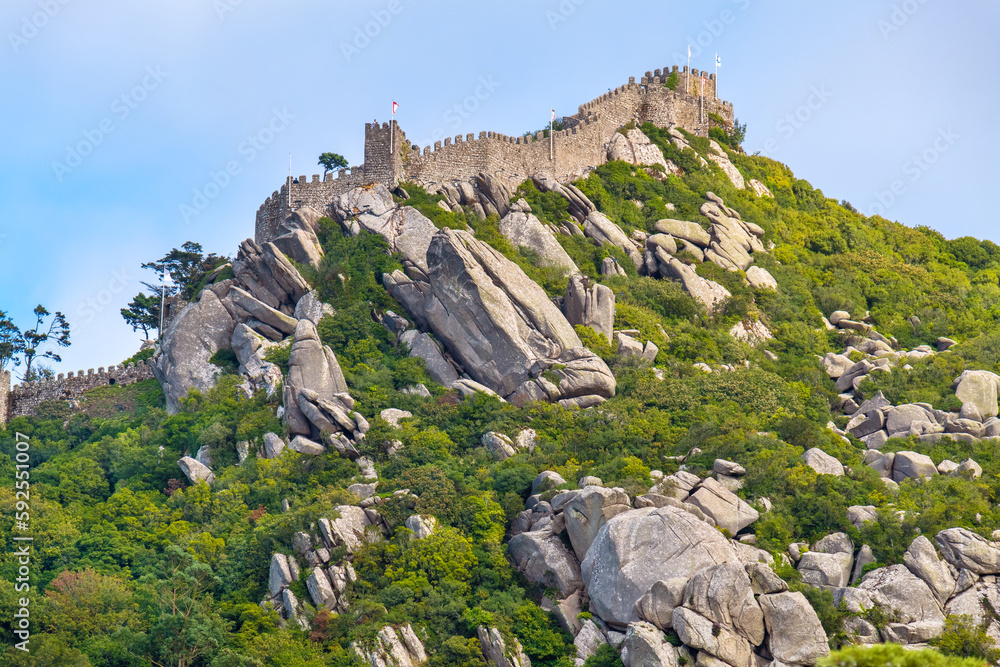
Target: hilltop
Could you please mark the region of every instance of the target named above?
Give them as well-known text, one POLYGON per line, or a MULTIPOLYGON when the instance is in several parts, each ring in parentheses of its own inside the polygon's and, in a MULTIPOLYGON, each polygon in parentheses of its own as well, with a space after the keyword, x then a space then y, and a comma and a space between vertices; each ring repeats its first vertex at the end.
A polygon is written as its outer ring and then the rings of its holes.
MULTIPOLYGON (((1000 246, 858 214, 767 157, 744 154, 733 106, 690 107, 683 76, 658 70, 582 107, 559 137, 564 151, 585 135, 588 148, 548 172, 549 138, 486 135, 420 152, 394 124, 366 127, 366 164, 336 179, 291 182, 268 199, 232 261, 201 279, 191 301, 170 318, 157 347, 106 371, 17 388, 0 441, 4 534, 14 531, 17 442, 30 441, 31 519, 34 543, 31 661, 11 647, 3 664, 118 665, 531 665, 841 665, 830 652, 852 644, 901 643, 918 664, 995 664, 1000 637, 999 532, 1000 246), (694 108, 698 115, 669 120, 667 111, 694 108), (495 147, 514 147, 497 163, 495 147)), ((0 591, 13 608, 18 562, 7 548, 0 591)), ((4 638, 15 644, 14 626, 3 620, 4 638)))

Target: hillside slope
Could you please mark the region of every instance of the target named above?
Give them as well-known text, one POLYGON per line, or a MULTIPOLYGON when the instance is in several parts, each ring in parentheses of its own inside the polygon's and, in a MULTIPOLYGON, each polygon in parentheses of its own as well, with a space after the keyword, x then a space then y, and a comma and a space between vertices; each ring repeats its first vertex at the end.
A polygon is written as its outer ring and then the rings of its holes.
MULTIPOLYGON (((405 183, 395 192, 364 187, 345 195, 337 220, 299 213, 278 252, 243 243, 231 278, 209 286, 165 336, 156 361, 160 380, 94 390, 76 407, 54 401, 0 431, 0 525, 14 536, 16 441, 30 441, 32 558, 31 657, 10 647, 0 660, 9 665, 410 665, 611 665, 814 664, 842 644, 893 641, 994 661, 1000 633, 1000 546, 989 541, 1000 524, 1000 421, 996 420, 1000 365, 1000 246, 863 216, 795 177, 786 166, 690 135, 647 126, 623 128, 621 155, 571 185, 527 181, 491 216, 432 184, 405 183)), ((10 536, 1 561, 0 599, 15 609, 17 565, 10 536)), ((8 647, 16 641, 9 618, 0 622, 8 647)))

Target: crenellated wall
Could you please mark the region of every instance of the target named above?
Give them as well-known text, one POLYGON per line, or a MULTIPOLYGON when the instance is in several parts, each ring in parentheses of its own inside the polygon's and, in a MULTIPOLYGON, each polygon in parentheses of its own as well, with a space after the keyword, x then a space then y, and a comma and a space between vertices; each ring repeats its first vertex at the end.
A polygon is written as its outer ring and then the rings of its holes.
POLYGON ((40 403, 55 400, 74 400, 87 391, 100 386, 120 384, 129 385, 153 377, 151 359, 140 362, 106 368, 90 369, 75 373, 59 374, 54 378, 44 381, 23 383, 10 390, 10 373, 5 371, 0 372, 0 423, 5 423, 13 417, 33 415, 40 403))
POLYGON ((731 103, 716 99, 716 78, 714 74, 674 66, 647 72, 637 84, 633 76, 627 83, 579 107, 578 113, 564 118, 565 129, 554 133, 551 141, 540 132, 534 136, 514 137, 492 132, 456 136, 422 148, 407 141, 405 133, 395 123, 365 124, 365 164, 322 180, 315 174, 309 182, 304 175, 292 181, 290 208, 288 183, 271 196, 257 212, 255 235, 258 244, 270 240, 289 212, 308 204, 327 216, 332 213, 331 204, 336 197, 355 187, 378 182, 393 188, 401 180, 420 181, 429 184, 468 180, 482 172, 489 173, 503 181, 512 189, 531 176, 545 174, 564 182, 578 178, 606 161, 607 145, 617 130, 629 122, 651 122, 662 127, 673 125, 707 137, 710 113, 716 113, 729 123, 735 122, 731 103), (675 71, 678 76, 678 84, 673 91, 666 86, 667 78, 675 71))

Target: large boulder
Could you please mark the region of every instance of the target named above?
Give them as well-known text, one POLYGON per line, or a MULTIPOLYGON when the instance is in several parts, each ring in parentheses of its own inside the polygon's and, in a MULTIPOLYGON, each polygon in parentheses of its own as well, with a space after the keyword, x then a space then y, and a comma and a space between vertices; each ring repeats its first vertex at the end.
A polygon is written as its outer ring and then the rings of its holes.
POLYGON ((622 656, 623 662, 631 667, 676 667, 679 663, 677 649, 669 643, 663 633, 648 623, 638 622, 629 624, 622 647, 622 656))
POLYGON ((590 619, 586 619, 583 623, 580 630, 575 637, 573 643, 577 651, 577 659, 585 661, 596 653, 601 646, 608 643, 604 634, 594 621, 590 619))
POLYGON ((765 269, 758 266, 751 266, 746 272, 747 279, 754 288, 759 289, 768 289, 776 291, 778 287, 776 279, 765 269))
POLYGON ((373 667, 391 666, 396 667, 418 667, 426 662, 428 658, 424 647, 409 623, 396 629, 388 625, 381 628, 376 635, 374 641, 364 647, 358 640, 351 645, 356 655, 373 667))
POLYGON ((741 190, 746 188, 746 183, 744 177, 734 164, 730 160, 727 153, 720 147, 718 143, 711 141, 712 149, 715 153, 709 153, 707 157, 721 168, 734 187, 741 190))
POLYGON ((934 423, 935 419, 933 413, 922 406, 913 404, 905 404, 889 408, 885 420, 885 430, 892 436, 899 434, 903 437, 908 437, 912 425, 917 422, 927 422, 934 423))
POLYGON ((688 608, 679 607, 674 610, 672 621, 673 629, 686 646, 706 652, 733 667, 750 666, 752 658, 752 648, 748 641, 732 630, 722 626, 688 608))
POLYGON ((491 667, 531 667, 530 659, 524 654, 521 645, 515 638, 509 649, 497 628, 492 627, 488 629, 480 624, 477 628, 477 635, 484 656, 491 667))
POLYGON ((1000 609, 1000 587, 995 583, 989 583, 980 581, 970 585, 967 589, 957 594, 949 600, 945 608, 945 613, 949 616, 968 616, 970 620, 969 626, 986 627, 987 635, 996 640, 1000 639, 1000 623, 992 610, 1000 609), (983 603, 988 601, 989 605, 983 603))
POLYGON ((711 242, 711 235, 701 227, 698 223, 669 219, 661 219, 655 225, 656 231, 664 234, 668 234, 674 237, 688 241, 698 246, 707 247, 711 242))
POLYGON ((200 482, 205 482, 211 484, 214 480, 214 474, 206 465, 191 457, 185 456, 178 461, 178 465, 191 484, 196 484, 200 482))
POLYGON ((818 474, 826 474, 836 476, 844 476, 844 467, 839 460, 818 448, 811 448, 804 453, 802 457, 803 461, 818 474))
POLYGON ((548 528, 542 530, 522 533, 512 538, 508 544, 508 552, 516 568, 524 574, 528 580, 546 587, 558 588, 563 599, 582 588, 582 582, 579 561, 548 528))
POLYGON ((929 456, 910 451, 896 452, 893 462, 892 473, 892 478, 897 484, 908 478, 930 477, 938 474, 936 466, 929 456))
POLYGON ((698 489, 686 501, 696 506, 706 515, 714 521, 716 525, 727 530, 731 535, 735 535, 741 530, 755 521, 759 518, 759 512, 715 480, 708 478, 702 482, 698 489))
POLYGON ((315 391, 325 398, 338 393, 346 393, 348 388, 337 359, 331 349, 321 343, 316 327, 310 320, 300 320, 295 329, 295 337, 290 351, 288 377, 288 382, 300 389, 309 389, 315 391))
POLYGON ((905 565, 894 565, 869 571, 862 579, 858 586, 858 590, 869 594, 873 602, 888 613, 895 612, 895 618, 903 624, 918 623, 928 623, 943 626, 944 616, 941 606, 934 594, 924 581, 916 576, 905 565))
POLYGON ((824 553, 811 551, 802 555, 798 565, 798 569, 804 582, 816 587, 829 589, 844 587, 850 581, 853 558, 851 554, 839 553, 824 553))
POLYGON ((410 356, 420 358, 424 360, 428 374, 432 380, 447 387, 459 379, 458 373, 452 365, 444 357, 437 344, 429 334, 420 332, 414 329, 403 332, 400 338, 400 342, 408 347, 410 356))
POLYGON ((295 306, 301 298, 311 291, 310 286, 282 252, 272 243, 265 243, 262 247, 251 239, 247 239, 240 244, 237 256, 232 265, 238 287, 242 288, 260 302, 287 315, 292 315, 295 306))
POLYGON ((601 528, 581 565, 582 576, 591 599, 591 610, 607 622, 622 627, 639 620, 635 604, 657 581, 680 577, 689 578, 706 567, 737 559, 735 550, 721 533, 685 510, 670 506, 626 511, 611 519, 601 528))
POLYGON ((510 260, 468 232, 442 228, 433 238, 427 254, 428 280, 413 281, 400 271, 384 277, 388 291, 404 305, 423 330, 430 330, 473 379, 519 405, 538 400, 560 401, 569 406, 588 407, 614 395, 615 379, 607 365, 583 345, 570 324, 541 288, 510 260))
POLYGON ((564 275, 571 275, 579 272, 578 268, 550 229, 542 224, 531 212, 530 208, 522 198, 512 206, 510 212, 499 222, 499 231, 515 248, 524 247, 537 254, 541 266, 561 269, 564 275))
POLYGON ((720 304, 731 296, 730 292, 721 285, 698 275, 693 267, 686 264, 675 258, 670 258, 668 262, 660 264, 661 273, 666 276, 674 278, 680 281, 688 293, 710 313, 720 304))
POLYGON ((311 229, 295 228, 273 239, 274 245, 288 258, 300 264, 311 265, 315 270, 319 268, 324 252, 316 235, 311 229))
POLYGON ((994 417, 998 415, 998 388, 1000 388, 1000 377, 993 373, 986 371, 964 371, 954 382, 956 396, 963 404, 968 403, 974 404, 983 418, 994 417))
POLYGON ((601 527, 616 515, 631 509, 631 503, 628 494, 619 488, 610 489, 597 486, 588 486, 570 499, 563 509, 567 533, 577 557, 582 561, 601 527))
POLYGON ((628 255, 638 270, 644 263, 643 257, 633 242, 623 230, 599 211, 594 211, 588 215, 584 223, 584 234, 593 239, 600 245, 609 245, 619 248, 628 255))
POLYGON ((325 546, 330 549, 338 547, 345 547, 349 553, 353 553, 367 542, 370 534, 375 534, 367 528, 373 525, 369 516, 362 507, 344 505, 333 508, 341 515, 336 519, 321 518, 318 522, 325 546))
POLYGON ((938 602, 942 607, 955 591, 956 583, 950 572, 946 563, 940 560, 932 543, 924 535, 916 537, 904 555, 904 564, 912 573, 924 581, 931 590, 938 602))
POLYGON ((647 136, 638 128, 633 128, 623 132, 616 132, 609 143, 607 158, 609 162, 619 160, 635 165, 653 165, 658 164, 662 166, 667 174, 672 172, 660 148, 651 142, 647 136))
POLYGON ((167 411, 172 415, 178 412, 181 399, 192 389, 204 392, 212 388, 221 369, 209 362, 210 358, 230 345, 236 321, 216 294, 210 290, 204 290, 199 300, 186 306, 171 323, 164 333, 151 367, 165 394, 167 411))
POLYGON ((386 185, 380 183, 351 189, 333 201, 334 216, 355 236, 363 230, 383 236, 389 244, 391 250, 401 253, 404 258, 422 270, 426 270, 426 255, 430 240, 437 230, 433 223, 414 208, 405 206, 397 208, 386 185))
POLYGON ((572 325, 579 325, 588 326, 611 341, 614 329, 616 299, 612 289, 599 283, 592 283, 585 276, 575 276, 569 281, 563 302, 563 311, 568 322, 572 325))
POLYGON ((689 579, 682 577, 677 577, 654 583, 636 603, 636 611, 640 618, 663 630, 670 629, 672 625, 672 613, 674 608, 682 605, 685 599, 685 590, 689 579))
POLYGON ((994 575, 1000 573, 1000 544, 989 541, 966 528, 951 528, 939 532, 934 539, 946 561, 959 569, 966 569, 978 575, 994 575))
POLYGON ((707 568, 694 575, 688 582, 683 597, 683 604, 714 622, 734 630, 754 646, 763 643, 765 630, 763 614, 754 597, 750 579, 743 565, 738 562, 728 562, 707 568))
POLYGON ((812 665, 830 653, 827 637, 816 613, 802 593, 798 592, 784 592, 774 594, 760 595, 759 602, 764 615, 768 636, 768 649, 776 661, 789 664, 812 665))

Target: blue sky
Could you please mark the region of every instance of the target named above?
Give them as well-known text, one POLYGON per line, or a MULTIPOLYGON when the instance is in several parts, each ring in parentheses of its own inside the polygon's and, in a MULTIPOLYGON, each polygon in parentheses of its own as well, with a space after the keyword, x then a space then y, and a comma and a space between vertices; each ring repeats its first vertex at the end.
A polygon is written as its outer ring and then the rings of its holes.
POLYGON ((948 4, 940 0, 845 0, 835 3, 749 0, 677 1, 521 0, 487 3, 386 0, 348 2, 236 0, 5 0, 0 12, 0 307, 24 325, 38 302, 68 315, 74 340, 57 372, 115 364, 137 351, 140 338, 120 318, 119 311, 149 278, 138 266, 190 240, 228 256, 252 233, 256 208, 284 181, 291 152, 294 175, 319 173, 315 156, 324 151, 342 152, 353 165, 363 162, 363 122, 388 120, 391 100, 401 103, 397 118, 410 139, 424 145, 445 136, 490 130, 515 135, 544 126, 553 105, 559 114, 575 113, 578 105, 649 70, 683 63, 691 42, 694 68, 712 69, 716 51, 721 57, 720 92, 749 127, 745 149, 778 158, 830 197, 849 200, 862 211, 937 229, 949 237, 968 235, 1000 241, 990 194, 997 179, 996 159, 986 151, 998 104, 998 3, 979 0, 948 4), (204 207, 186 220, 182 206, 204 207), (236 175, 220 177, 234 162, 236 175))

